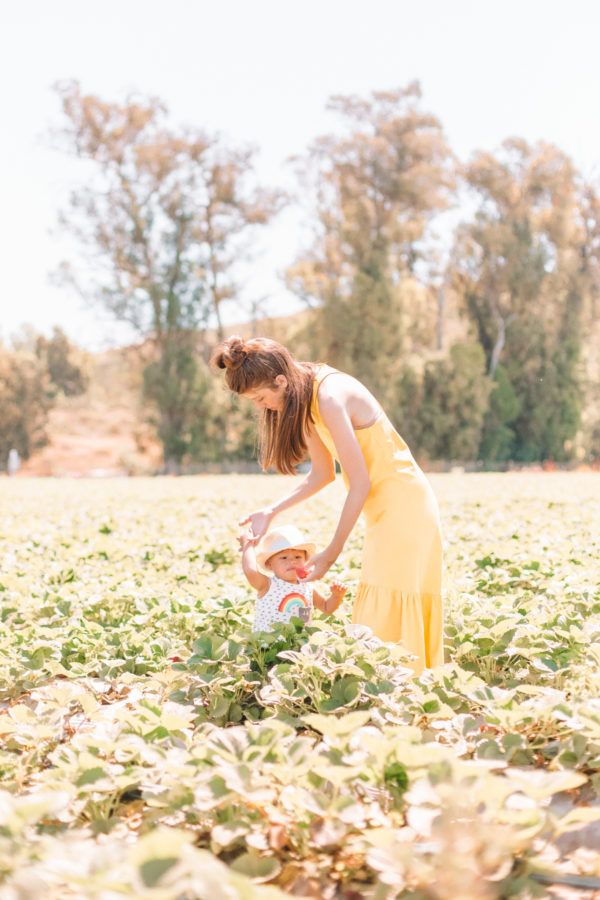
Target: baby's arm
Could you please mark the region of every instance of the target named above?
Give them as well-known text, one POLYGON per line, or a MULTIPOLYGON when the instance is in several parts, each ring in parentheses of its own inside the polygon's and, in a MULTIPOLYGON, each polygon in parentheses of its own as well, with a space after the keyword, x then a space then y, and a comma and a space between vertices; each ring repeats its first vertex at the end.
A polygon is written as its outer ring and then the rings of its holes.
POLYGON ((242 567, 245 575, 249 583, 258 593, 261 596, 266 593, 270 585, 270 581, 269 577, 259 570, 256 561, 255 550, 254 546, 256 541, 251 538, 249 532, 244 532, 237 538, 242 554, 242 567))
POLYGON ((313 589, 313 604, 318 610, 327 614, 333 613, 340 605, 344 596, 348 589, 340 582, 334 582, 330 588, 330 594, 328 598, 324 598, 317 589, 313 589))

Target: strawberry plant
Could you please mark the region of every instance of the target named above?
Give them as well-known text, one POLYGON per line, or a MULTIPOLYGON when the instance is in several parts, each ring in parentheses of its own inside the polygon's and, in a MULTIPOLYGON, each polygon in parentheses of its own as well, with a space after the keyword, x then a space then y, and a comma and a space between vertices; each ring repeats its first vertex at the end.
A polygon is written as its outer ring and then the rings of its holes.
MULTIPOLYGON (((84 900, 116 894, 150 900, 179 900, 203 896, 268 900, 304 895, 335 900, 536 896, 540 877, 551 880, 561 833, 598 836, 600 773, 600 507, 595 474, 513 475, 432 476, 445 530, 445 667, 415 677, 402 646, 381 644, 366 628, 350 624, 351 603, 344 603, 332 618, 316 614, 310 627, 296 620, 266 633, 251 633, 255 599, 241 572, 235 541, 241 504, 261 506, 285 490, 285 478, 232 477, 74 482, 67 493, 60 481, 5 480, 0 509, 0 895, 12 896, 70 896, 84 900)), ((330 535, 345 489, 338 483, 330 487, 331 505, 315 497, 298 511, 319 545, 330 535)), ((359 577, 362 533, 360 522, 328 578, 346 582, 352 597, 359 577)), ((560 859, 562 870, 586 877, 587 856, 560 859)))

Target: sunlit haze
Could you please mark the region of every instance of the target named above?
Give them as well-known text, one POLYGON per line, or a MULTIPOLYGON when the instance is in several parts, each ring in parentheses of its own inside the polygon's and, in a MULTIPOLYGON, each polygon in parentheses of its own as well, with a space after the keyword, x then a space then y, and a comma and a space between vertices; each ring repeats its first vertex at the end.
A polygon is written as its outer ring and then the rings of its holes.
MULTIPOLYGON (((167 103, 173 124, 189 124, 259 147, 258 171, 263 183, 291 188, 295 184, 288 158, 305 150, 315 136, 337 128, 336 118, 325 109, 332 94, 361 94, 404 86, 416 79, 422 84, 422 107, 439 117, 453 152, 465 161, 475 149, 495 150, 506 137, 520 136, 531 142, 541 139, 557 144, 587 176, 596 174, 600 149, 597 98, 600 71, 597 38, 600 28, 600 5, 592 0, 502 0, 424 0, 417 4, 396 0, 304 0, 300 2, 225 0, 215 3, 173 0, 168 4, 154 0, 107 0, 99 5, 66 0, 1 4, 0 25, 2 35, 3 139, 0 144, 2 215, 0 228, 3 266, 0 336, 7 341, 25 322, 47 334, 57 324, 75 341, 93 350, 128 340, 131 335, 99 308, 88 309, 76 294, 50 284, 49 275, 76 250, 73 239, 57 232, 57 214, 82 175, 77 163, 52 147, 50 129, 61 125, 60 105, 52 84, 62 79, 78 79, 84 91, 117 102, 132 90, 159 97, 167 103)), ((242 270, 246 308, 258 300, 266 313, 283 315, 301 306, 285 288, 281 275, 308 239, 302 212, 296 207, 277 218, 263 238, 253 263, 242 270)), ((230 310, 229 317, 243 317, 243 310, 230 310)))

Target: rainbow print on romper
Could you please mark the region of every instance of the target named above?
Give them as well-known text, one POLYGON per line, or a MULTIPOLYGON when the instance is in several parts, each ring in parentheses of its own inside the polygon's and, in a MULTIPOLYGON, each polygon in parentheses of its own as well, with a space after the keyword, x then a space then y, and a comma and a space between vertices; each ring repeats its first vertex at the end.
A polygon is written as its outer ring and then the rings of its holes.
POLYGON ((293 608, 298 606, 308 608, 309 606, 308 602, 304 596, 297 592, 293 592, 283 597, 278 606, 278 611, 283 612, 290 612, 293 608))

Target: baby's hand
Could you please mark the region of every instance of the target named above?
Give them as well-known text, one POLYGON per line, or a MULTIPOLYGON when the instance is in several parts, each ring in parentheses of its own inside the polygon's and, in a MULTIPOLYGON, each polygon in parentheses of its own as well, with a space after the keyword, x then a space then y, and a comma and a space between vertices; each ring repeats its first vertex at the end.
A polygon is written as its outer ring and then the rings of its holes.
POLYGON ((240 546, 240 550, 243 552, 248 546, 251 546, 256 543, 256 539, 254 539, 249 529, 238 536, 237 540, 240 546))
POLYGON ((339 582, 334 582, 330 587, 330 595, 326 602, 324 611, 329 614, 330 614, 336 611, 340 605, 344 596, 347 591, 345 585, 339 582))
POLYGON ((338 582, 334 582, 330 587, 331 594, 335 597, 336 601, 340 602, 343 598, 347 591, 347 587, 342 583, 338 582))

